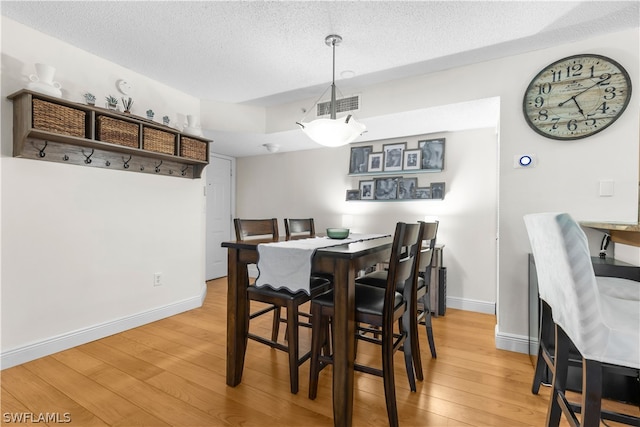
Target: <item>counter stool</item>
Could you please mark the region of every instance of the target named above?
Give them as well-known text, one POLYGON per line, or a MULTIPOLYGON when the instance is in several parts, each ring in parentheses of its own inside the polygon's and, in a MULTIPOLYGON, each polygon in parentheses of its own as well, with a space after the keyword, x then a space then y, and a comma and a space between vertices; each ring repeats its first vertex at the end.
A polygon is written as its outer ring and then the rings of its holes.
POLYGON ((555 330, 555 346, 553 359, 549 361, 553 375, 552 391, 547 412, 547 426, 558 426, 562 415, 574 426, 599 427, 601 418, 631 425, 639 425, 639 418, 631 415, 602 410, 602 371, 604 366, 640 369, 640 305, 637 300, 624 299, 602 292, 599 288, 591 261, 586 235, 577 223, 567 213, 540 213, 523 216, 536 262, 540 298, 546 302, 550 308, 555 330), (583 381, 581 404, 569 402, 565 394, 569 359, 569 348, 573 344, 581 356, 583 381), (576 413, 582 413, 579 422, 576 413))

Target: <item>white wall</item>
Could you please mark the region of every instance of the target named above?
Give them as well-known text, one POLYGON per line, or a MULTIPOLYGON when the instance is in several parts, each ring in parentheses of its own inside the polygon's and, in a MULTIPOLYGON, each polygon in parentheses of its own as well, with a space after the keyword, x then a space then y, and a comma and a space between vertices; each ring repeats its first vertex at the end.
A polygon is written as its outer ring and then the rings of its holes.
MULTIPOLYGON (((362 90, 362 106, 357 117, 366 118, 471 100, 500 97, 499 162, 499 242, 497 296, 498 310, 497 347, 528 352, 528 314, 527 261, 529 245, 522 218, 527 213, 542 211, 567 211, 578 220, 634 223, 638 222, 639 114, 638 89, 634 89, 628 108, 618 121, 604 131, 586 139, 569 142, 561 142, 545 138, 532 131, 525 122, 522 111, 523 94, 531 79, 545 66, 561 58, 580 53, 593 53, 611 57, 622 64, 630 74, 634 86, 638 86, 639 44, 638 29, 620 32, 524 54, 368 87, 362 90), (538 167, 525 170, 513 168, 513 156, 526 153, 537 154, 538 167), (599 180, 615 180, 615 195, 611 197, 598 197, 599 180)), ((272 107, 267 112, 267 128, 271 133, 291 129, 291 118, 299 115, 300 107, 314 100, 272 107)), ((314 162, 306 165, 305 173, 311 173, 315 167, 328 167, 321 149, 314 162)), ((327 191, 337 197, 347 183, 331 177, 332 189, 327 191)), ((261 205, 257 198, 255 206, 237 212, 248 214, 261 205)), ((260 177, 264 186, 270 185, 269 174, 260 177)), ((247 188, 239 184, 238 193, 243 193, 247 188)), ((399 217, 405 205, 399 204, 399 217)), ((279 177, 273 184, 282 183, 279 177)))
POLYGON ((417 177, 419 186, 428 186, 433 182, 446 182, 445 200, 397 201, 345 201, 346 189, 358 189, 359 181, 373 177, 348 176, 350 150, 349 146, 332 149, 322 149, 239 158, 237 162, 237 217, 276 217, 284 234, 283 217, 314 217, 318 233, 328 227, 339 227, 343 225, 343 215, 351 216, 351 229, 356 232, 392 233, 397 221, 415 222, 428 216, 437 217, 440 222, 437 242, 445 245, 444 252, 448 283, 448 296, 461 306, 472 307, 479 311, 494 313, 496 297, 497 173, 497 136, 494 128, 470 131, 406 137, 353 145, 373 145, 374 152, 382 151, 382 144, 406 142, 409 149, 418 147, 419 140, 445 137, 445 166, 443 172, 403 175, 407 177, 417 177))
MULTIPOLYGON (((293 121, 313 100, 270 108, 264 114, 254 109, 224 108, 214 102, 201 109, 200 101, 105 60, 55 40, 2 17, 2 68, 1 193, 2 366, 25 355, 36 357, 58 341, 67 344, 163 315, 168 306, 176 310, 196 305, 204 289, 203 181, 153 176, 11 158, 11 104, 5 96, 25 86, 34 62, 54 64, 65 98, 80 101, 81 94, 89 89, 101 99, 109 93, 117 94, 114 84, 118 78, 128 78, 135 86, 134 115, 153 107, 158 117, 168 114, 175 120, 183 120, 183 115, 200 111, 207 126, 244 122, 232 114, 245 111, 261 123, 250 131, 265 129, 270 132, 294 129, 293 121), (161 267, 167 285, 153 289, 150 278, 161 267)), ((557 59, 582 52, 608 55, 624 65, 638 87, 639 43, 637 30, 630 30, 520 55, 364 88, 362 92, 363 106, 357 117, 365 118, 478 99, 500 97, 500 113, 498 176, 499 256, 485 264, 499 265, 492 289, 497 289, 498 318, 497 347, 527 351, 528 328, 526 259, 529 249, 521 215, 534 211, 565 210, 580 220, 637 222, 638 216, 639 101, 637 89, 625 114, 609 129, 582 141, 560 142, 545 139, 530 130, 523 119, 521 103, 526 86, 541 68, 557 59), (515 170, 512 166, 514 154, 536 153, 540 162, 534 170, 515 170), (598 198, 596 185, 600 179, 615 180, 615 197, 598 198)), ((344 190, 355 185, 347 176, 348 149, 325 149, 239 160, 237 216, 262 216, 305 215, 311 206, 319 209, 319 228, 339 224, 345 212, 360 205, 344 203, 344 190), (292 186, 297 197, 292 205, 285 206, 286 199, 271 190, 282 185, 292 186), (258 194, 247 189, 257 184, 264 190, 258 194)), ((429 202, 442 220, 440 237, 446 245, 445 262, 451 266, 450 291, 470 300, 491 301, 493 297, 472 282, 477 266, 470 263, 462 243, 467 237, 456 230, 469 219, 467 210, 458 217, 454 201, 476 196, 475 192, 459 195, 452 186, 443 202, 429 202)), ((423 213, 422 202, 366 204, 366 229, 376 230, 404 218, 419 219, 423 213)), ((474 236, 482 236, 480 247, 492 248, 489 238, 496 236, 487 216, 474 236)), ((473 166, 473 156, 462 154, 458 162, 466 169, 473 166)), ((448 183, 464 178, 455 176, 442 179, 448 183)), ((448 144, 459 136, 445 133, 448 144)), ((636 248, 629 258, 640 259, 636 248)), ((483 277, 491 278, 491 271, 481 271, 483 277)), ((447 167, 445 173, 464 170, 447 167)))
POLYGON ((168 114, 174 121, 181 115, 200 111, 200 100, 2 17, 2 128, 1 132, 2 274, 2 340, 1 347, 3 368, 76 344, 200 305, 206 291, 204 280, 204 181, 53 163, 12 157, 12 126, 13 108, 6 96, 25 87, 37 61, 57 67, 55 79, 63 85, 63 98, 81 102, 83 93, 90 90, 101 102, 107 94, 119 95, 114 82, 122 77, 133 83, 134 114, 142 116, 151 107, 159 118, 168 114), (164 286, 153 287, 153 275, 156 271, 163 274, 164 286))

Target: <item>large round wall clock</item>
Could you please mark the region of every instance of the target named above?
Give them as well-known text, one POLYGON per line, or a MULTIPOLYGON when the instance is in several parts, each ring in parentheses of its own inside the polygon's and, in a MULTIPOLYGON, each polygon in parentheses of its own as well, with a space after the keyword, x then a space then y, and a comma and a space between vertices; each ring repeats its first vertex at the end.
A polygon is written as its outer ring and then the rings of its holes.
POLYGON ((530 83, 524 95, 523 108, 525 118, 529 126, 538 133, 546 137, 559 140, 573 140, 588 137, 605 129, 617 120, 627 107, 631 96, 631 83, 629 75, 621 65, 610 58, 593 54, 582 54, 568 57, 555 62, 542 69, 530 83))

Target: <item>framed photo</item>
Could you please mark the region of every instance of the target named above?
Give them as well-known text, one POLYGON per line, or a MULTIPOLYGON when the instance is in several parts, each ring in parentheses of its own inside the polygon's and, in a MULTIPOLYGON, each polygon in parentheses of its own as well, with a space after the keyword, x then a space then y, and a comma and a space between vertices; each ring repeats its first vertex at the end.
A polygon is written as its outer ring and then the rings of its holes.
POLYGON ((445 138, 438 139, 419 141, 419 148, 421 152, 421 169, 436 171, 440 171, 444 169, 444 160, 445 138))
POLYGON ((398 179, 398 191, 397 198, 405 200, 408 199, 414 199, 416 190, 418 186, 417 178, 405 178, 403 177, 398 179))
POLYGON ((415 193, 415 199, 431 199, 431 188, 429 187, 417 187, 415 193))
POLYGON ((368 158, 368 163, 367 172, 380 172, 383 170, 383 166, 384 152, 378 152, 376 153, 369 153, 368 158))
POLYGON ((360 200, 360 190, 347 190, 346 193, 346 199, 347 201, 356 200, 360 200))
POLYGON ((389 144, 383 145, 384 159, 384 171, 401 171, 402 167, 403 153, 406 147, 406 142, 401 143, 389 144))
POLYGON ((365 181, 360 181, 359 184, 360 198, 363 200, 373 200, 374 198, 374 180, 363 180, 365 181))
POLYGON ((442 199, 444 198, 445 190, 445 183, 443 182, 439 182, 435 183, 431 183, 431 193, 432 199, 442 199))
POLYGON ((422 153, 420 149, 413 149, 411 150, 405 150, 403 156, 404 156, 403 165, 403 170, 417 170, 421 169, 421 153, 422 153))
POLYGON ((383 178, 378 178, 374 179, 375 199, 378 200, 393 200, 397 199, 398 187, 398 183, 399 177, 387 177, 383 178))
POLYGON ((373 146, 360 146, 358 147, 352 147, 351 150, 349 170, 350 175, 351 174, 363 173, 367 172, 368 160, 368 156, 373 150, 373 146))

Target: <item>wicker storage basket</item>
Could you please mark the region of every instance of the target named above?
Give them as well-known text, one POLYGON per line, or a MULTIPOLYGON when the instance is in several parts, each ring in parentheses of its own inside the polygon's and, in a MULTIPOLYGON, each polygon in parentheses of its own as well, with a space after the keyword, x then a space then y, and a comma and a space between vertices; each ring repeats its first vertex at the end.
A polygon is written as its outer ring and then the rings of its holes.
POLYGON ((38 99, 33 99, 32 107, 33 109, 33 128, 60 134, 68 135, 83 138, 85 138, 86 129, 85 124, 86 113, 84 111, 45 101, 38 99))
POLYGON ((143 149, 150 151, 158 152, 173 155, 175 155, 176 136, 175 134, 151 128, 145 127, 143 131, 143 149))
POLYGON ((98 116, 97 121, 97 138, 98 140, 128 147, 139 148, 139 125, 105 116, 98 116))
POLYGON ((181 137, 180 156, 203 161, 207 161, 207 143, 202 141, 186 137, 181 137))

